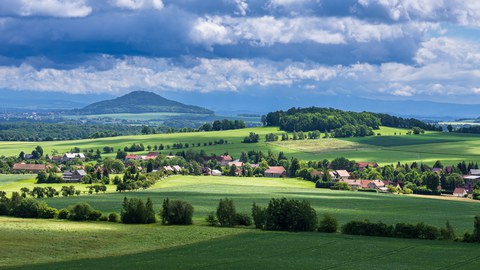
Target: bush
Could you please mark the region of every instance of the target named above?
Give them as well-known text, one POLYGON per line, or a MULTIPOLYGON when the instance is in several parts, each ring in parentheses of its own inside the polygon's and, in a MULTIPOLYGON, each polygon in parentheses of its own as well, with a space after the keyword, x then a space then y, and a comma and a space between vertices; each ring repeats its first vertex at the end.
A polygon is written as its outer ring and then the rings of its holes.
POLYGON ((164 200, 162 210, 161 209, 162 224, 171 225, 192 225, 192 218, 194 209, 192 205, 186 201, 178 200, 174 200, 170 201, 169 198, 164 200))
POLYGON ((343 182, 338 182, 334 184, 333 189, 340 190, 351 190, 351 187, 347 184, 349 183, 343 182))
POLYGON ((376 193, 377 191, 376 189, 368 188, 363 189, 365 188, 363 188, 359 188, 361 189, 357 189, 357 191, 362 192, 371 192, 376 193))
POLYGON ((266 209, 257 205, 254 203, 253 202, 252 211, 252 215, 254 224, 257 229, 263 229, 265 228, 266 220, 266 209))
POLYGON ((316 188, 331 188, 336 184, 333 182, 329 182, 317 181, 315 185, 316 188))
POLYGON ((59 219, 67 219, 69 214, 69 211, 65 208, 63 208, 59 210, 57 217, 59 219))
POLYGON ((353 235, 376 236, 388 237, 392 236, 393 232, 393 227, 385 224, 381 222, 376 223, 372 223, 367 220, 363 221, 351 221, 347 223, 342 226, 342 233, 347 234, 353 235))
POLYGON ((102 214, 100 211, 94 209, 87 203, 79 203, 75 205, 70 207, 68 219, 71 220, 75 221, 98 220, 102 214))
POLYGON ((59 212, 56 208, 50 207, 45 203, 41 203, 38 209, 38 218, 51 219, 56 218, 54 217, 58 216, 59 212))
POLYGON ((398 223, 395 225, 394 236, 398 238, 418 238, 418 232, 416 226, 412 224, 402 223, 398 223))
POLYGON ((119 218, 118 214, 116 213, 110 213, 108 217, 108 221, 111 222, 118 222, 119 218))
POLYGON ((454 240, 456 236, 455 237, 455 232, 453 228, 449 222, 447 220, 445 228, 442 228, 440 229, 441 239, 446 240, 454 240))
POLYGON ((13 211, 13 216, 15 217, 28 218, 37 218, 40 205, 39 204, 37 200, 30 198, 26 198, 28 199, 22 199, 17 206, 12 209, 13 211))
POLYGON ((219 203, 217 208, 216 215, 220 225, 224 227, 232 227, 236 225, 236 211, 233 200, 226 198, 225 199, 221 199, 219 203))
POLYGON ((285 198, 280 199, 271 199, 266 210, 266 219, 265 230, 306 231, 314 231, 317 227, 317 216, 315 210, 310 205, 309 201, 288 200, 285 198))
POLYGON ((211 226, 216 226, 218 224, 218 220, 215 215, 215 211, 214 213, 213 211, 209 213, 205 219, 206 222, 211 226))
POLYGON ((251 217, 247 214, 241 213, 237 213, 235 217, 235 221, 236 225, 245 226, 250 226, 252 225, 252 221, 251 217))
POLYGON ((418 233, 418 237, 419 239, 434 240, 438 239, 440 236, 440 230, 436 227, 435 226, 429 225, 422 223, 418 223, 416 226, 416 228, 418 233))
POLYGON ((145 205, 142 200, 138 198, 133 198, 127 199, 125 196, 123 203, 123 207, 121 213, 121 222, 128 224, 142 224, 155 223, 156 221, 155 213, 153 209, 153 205, 149 197, 147 200, 147 202, 145 205))
POLYGON ((324 217, 320 222, 318 229, 319 232, 330 233, 334 233, 336 232, 338 227, 338 223, 336 219, 332 216, 330 214, 326 213, 325 215, 324 213, 324 217))
POLYGON ((107 222, 108 221, 108 217, 104 215, 102 215, 98 220, 103 222, 107 222))

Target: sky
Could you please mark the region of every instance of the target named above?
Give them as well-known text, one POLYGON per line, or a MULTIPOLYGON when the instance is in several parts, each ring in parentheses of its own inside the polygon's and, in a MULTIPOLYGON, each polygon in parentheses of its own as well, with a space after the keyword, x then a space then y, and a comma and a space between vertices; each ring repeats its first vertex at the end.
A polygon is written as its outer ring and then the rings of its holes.
POLYGON ((135 90, 146 90, 161 93, 174 92, 180 95, 208 93, 275 96, 292 96, 298 99, 308 99, 313 96, 352 97, 391 100, 403 99, 463 103, 480 103, 480 0, 205 0, 1 0, 0 5, 0 92, 16 90, 49 91, 84 94, 95 93, 119 95, 135 90))

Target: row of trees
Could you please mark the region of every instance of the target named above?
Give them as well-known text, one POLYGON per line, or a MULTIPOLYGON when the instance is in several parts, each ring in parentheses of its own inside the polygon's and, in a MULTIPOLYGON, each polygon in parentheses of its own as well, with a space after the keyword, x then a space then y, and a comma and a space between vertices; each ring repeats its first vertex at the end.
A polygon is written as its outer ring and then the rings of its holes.
POLYGON ((232 120, 225 119, 221 120, 215 120, 212 124, 208 123, 206 123, 199 127, 200 132, 201 131, 217 131, 224 130, 241 129, 246 127, 245 122, 242 120, 232 120))

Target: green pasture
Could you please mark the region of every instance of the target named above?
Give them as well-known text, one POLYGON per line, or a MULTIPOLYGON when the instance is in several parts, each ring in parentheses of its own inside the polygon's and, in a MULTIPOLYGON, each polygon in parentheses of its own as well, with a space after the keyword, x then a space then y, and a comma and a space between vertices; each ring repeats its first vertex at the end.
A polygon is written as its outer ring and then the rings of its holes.
MULTIPOLYGON (((265 134, 272 133, 280 135, 284 132, 274 127, 259 127, 235 130, 207 132, 200 132, 128 136, 83 140, 43 142, 0 142, 0 155, 17 155, 22 151, 29 153, 38 145, 42 146, 46 154, 51 155, 53 150, 64 153, 75 147, 83 149, 102 149, 106 146, 112 147, 116 150, 121 149, 134 143, 143 143, 145 147, 163 144, 171 146, 175 143, 189 144, 189 148, 184 148, 180 150, 205 150, 207 154, 214 154, 218 155, 228 153, 236 158, 243 152, 253 150, 266 152, 270 150, 277 154, 282 151, 289 157, 295 157, 305 160, 333 159, 339 157, 344 157, 358 161, 375 161, 381 164, 394 164, 399 161, 403 163, 422 162, 432 165, 437 159, 446 164, 455 164, 462 161, 471 162, 480 162, 480 135, 437 132, 429 132, 419 135, 406 135, 406 129, 382 127, 375 132, 382 135, 361 138, 321 139, 315 140, 264 142, 265 134), (251 131, 260 135, 260 142, 253 144, 245 144, 241 142, 251 131), (220 140, 227 140, 229 144, 204 146, 203 144, 220 140)), ((165 149, 162 154, 176 153, 179 149, 165 149)), ((103 157, 114 157, 116 154, 104 154, 103 157)), ((138 154, 145 154, 145 151, 138 154)))
POLYGON ((198 224, 205 224, 204 219, 208 213, 215 210, 219 200, 226 197, 233 199, 239 212, 250 213, 252 202, 266 206, 271 198, 287 197, 302 200, 308 200, 317 211, 319 215, 329 212, 342 223, 354 220, 368 219, 372 221, 380 221, 390 224, 401 222, 408 222, 412 223, 423 222, 437 226, 444 226, 448 219, 459 234, 470 231, 473 225, 473 217, 480 214, 480 204, 472 201, 453 201, 414 197, 403 195, 341 191, 334 191, 326 189, 315 189, 312 182, 295 179, 221 177, 196 176, 173 176, 159 182, 150 189, 133 192, 100 194, 75 197, 64 197, 43 199, 50 205, 57 208, 67 207, 78 202, 88 201, 93 207, 106 213, 115 212, 120 213, 123 197, 136 197, 144 199, 151 198, 156 210, 160 209, 164 198, 187 200, 195 207, 194 221, 198 224))
POLYGON ((442 227, 448 219, 459 235, 473 230, 473 217, 479 214, 479 204, 474 202, 452 201, 397 195, 313 189, 313 183, 297 179, 173 176, 157 183, 153 188, 142 191, 44 199, 53 207, 64 207, 79 202, 87 202, 106 213, 120 211, 123 197, 151 198, 157 211, 164 198, 181 199, 191 202, 195 209, 193 226, 131 225, 102 222, 78 222, 0 217, 0 241, 2 248, 0 255, 0 268, 17 267, 21 269, 108 269, 112 268, 133 269, 246 269, 386 269, 478 269, 480 265, 480 245, 452 242, 352 236, 339 234, 268 232, 247 228, 217 228, 206 226, 204 219, 207 213, 214 210, 220 198, 228 197, 233 199, 238 212, 250 213, 252 201, 265 206, 272 197, 286 197, 309 201, 319 214, 330 213, 339 220, 340 225, 348 221, 368 219, 392 224, 398 222, 423 222, 442 227))

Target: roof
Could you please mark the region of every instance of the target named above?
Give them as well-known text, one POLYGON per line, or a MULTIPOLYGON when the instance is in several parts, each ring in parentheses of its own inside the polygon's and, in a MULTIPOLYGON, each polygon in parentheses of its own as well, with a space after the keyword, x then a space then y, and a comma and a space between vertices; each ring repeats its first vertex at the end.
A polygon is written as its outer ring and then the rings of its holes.
POLYGON ((124 158, 129 159, 136 159, 140 158, 140 156, 135 154, 129 154, 124 158))
POLYGON ((378 164, 375 162, 356 162, 356 166, 360 168, 364 168, 368 166, 369 167, 378 167, 378 164))
POLYGON ((370 184, 371 183, 373 183, 377 188, 384 187, 385 185, 385 183, 383 181, 379 180, 371 180, 370 184))
POLYGON ((85 157, 86 156, 82 153, 65 153, 64 156, 65 157, 69 159, 73 159, 77 157, 81 159, 84 159, 85 157))
POLYGON ((323 172, 316 170, 312 170, 310 174, 312 175, 310 176, 319 176, 323 175, 323 172))
POLYGON ((286 172, 285 168, 282 166, 270 166, 266 171, 265 169, 265 173, 274 174, 282 174, 286 172))
POLYGON ((461 187, 456 187, 453 193, 454 194, 464 194, 466 192, 465 188, 461 187))
POLYGON ((181 171, 182 169, 180 166, 176 165, 175 166, 174 164, 173 169, 177 171, 181 171))
POLYGON ((154 156, 152 157, 156 157, 160 154, 157 152, 150 152, 146 155, 149 157, 154 156))
POLYGON ((230 163, 229 161, 228 166, 232 166, 235 165, 237 167, 242 167, 244 163, 239 161, 236 162, 234 161, 231 162, 230 163))
POLYGON ((480 179, 480 175, 465 175, 464 174, 463 179, 468 180, 475 180, 480 179))
POLYGON ((350 173, 349 175, 348 171, 344 170, 336 170, 336 173, 341 177, 350 177, 350 173))
POLYGON ((46 169, 46 165, 42 164, 29 164, 21 163, 17 163, 13 165, 13 169, 16 170, 23 170, 27 171, 38 170, 44 170, 46 169))
POLYGON ((86 176, 87 175, 85 171, 83 170, 77 170, 77 173, 82 176, 86 176))
POLYGON ((233 161, 232 157, 229 155, 222 155, 220 156, 205 157, 204 159, 207 160, 216 160, 218 162, 226 161, 229 162, 233 161))
POLYGON ((338 182, 344 182, 348 184, 350 186, 361 186, 362 184, 361 185, 361 180, 351 179, 343 179, 338 182))
POLYGON ((142 159, 147 160, 157 159, 156 158, 156 156, 152 156, 146 155, 148 156, 142 156, 142 159))
POLYGON ((164 170, 169 171, 173 171, 173 168, 170 166, 164 166, 164 168, 163 166, 164 170))
POLYGON ((471 169, 470 171, 470 175, 480 175, 480 169, 471 169))
POLYGON ((371 180, 360 180, 362 188, 368 188, 368 185, 373 181, 371 180))

